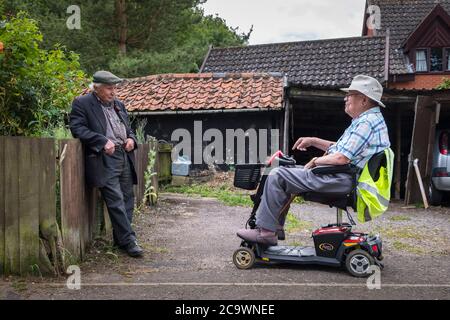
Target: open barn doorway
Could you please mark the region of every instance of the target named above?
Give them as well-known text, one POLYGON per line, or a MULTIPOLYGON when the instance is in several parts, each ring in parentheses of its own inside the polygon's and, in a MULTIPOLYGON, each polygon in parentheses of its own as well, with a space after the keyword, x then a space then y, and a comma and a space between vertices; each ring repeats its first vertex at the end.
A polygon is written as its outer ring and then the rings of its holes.
MULTIPOLYGON (((290 102, 292 106, 291 125, 290 129, 289 150, 290 154, 293 154, 298 164, 304 165, 313 157, 319 156, 323 155, 323 151, 312 148, 305 152, 291 150, 294 143, 300 137, 317 137, 328 140, 335 141, 343 134, 345 130, 351 123, 352 119, 344 112, 344 101, 342 95, 336 92, 336 96, 327 98, 322 96, 318 97, 309 96, 304 98, 302 97, 291 98, 290 102)), ((403 199, 405 195, 406 180, 408 171, 408 157, 410 150, 413 124, 414 122, 414 103, 408 102, 389 102, 386 107, 381 110, 387 124, 391 143, 391 147, 395 154, 396 158, 396 164, 394 170, 394 179, 392 187, 392 197, 399 199, 403 199)))

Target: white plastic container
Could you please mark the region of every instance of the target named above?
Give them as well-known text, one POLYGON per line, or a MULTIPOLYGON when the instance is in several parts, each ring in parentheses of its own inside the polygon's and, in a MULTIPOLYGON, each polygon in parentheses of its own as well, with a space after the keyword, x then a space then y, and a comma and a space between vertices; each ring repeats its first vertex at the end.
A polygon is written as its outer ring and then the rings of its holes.
POLYGON ((172 165, 171 169, 172 175, 179 176, 188 176, 190 170, 191 162, 188 156, 179 156, 177 160, 173 162, 172 161, 172 165))

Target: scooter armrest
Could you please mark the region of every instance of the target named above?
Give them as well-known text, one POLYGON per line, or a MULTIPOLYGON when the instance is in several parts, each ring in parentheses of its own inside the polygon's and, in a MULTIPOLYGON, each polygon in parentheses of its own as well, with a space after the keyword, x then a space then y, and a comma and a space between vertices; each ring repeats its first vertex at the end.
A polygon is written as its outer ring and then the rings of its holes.
POLYGON ((318 166, 313 168, 312 171, 315 175, 330 174, 345 173, 352 174, 357 173, 359 169, 355 166, 351 164, 346 164, 344 165, 332 165, 318 166))

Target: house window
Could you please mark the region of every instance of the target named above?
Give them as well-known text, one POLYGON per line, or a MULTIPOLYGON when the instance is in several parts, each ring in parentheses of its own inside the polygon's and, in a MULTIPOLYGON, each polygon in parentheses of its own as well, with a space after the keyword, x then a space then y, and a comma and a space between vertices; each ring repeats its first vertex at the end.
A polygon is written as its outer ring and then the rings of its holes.
POLYGON ((449 71, 450 71, 450 48, 447 48, 446 51, 446 58, 447 62, 446 66, 447 64, 446 70, 449 71))
POLYGON ((430 71, 443 71, 443 49, 441 48, 431 48, 430 53, 430 71))
POLYGON ((428 71, 427 62, 427 50, 423 49, 418 49, 420 50, 416 50, 416 71, 419 72, 424 72, 428 71))

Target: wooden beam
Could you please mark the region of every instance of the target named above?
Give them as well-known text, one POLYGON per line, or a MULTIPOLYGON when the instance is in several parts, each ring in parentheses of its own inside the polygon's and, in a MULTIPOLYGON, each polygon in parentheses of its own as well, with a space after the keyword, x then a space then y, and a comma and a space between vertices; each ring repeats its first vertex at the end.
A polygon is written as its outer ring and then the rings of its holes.
POLYGON ((401 135, 402 131, 401 120, 401 109, 397 107, 396 114, 396 151, 395 160, 396 158, 395 167, 395 199, 400 199, 401 183, 401 135))
POLYGON ((285 154, 289 154, 289 133, 290 121, 291 109, 291 105, 289 101, 289 99, 285 99, 284 107, 285 111, 284 113, 283 130, 283 149, 282 149, 285 154))
POLYGON ((411 145, 409 157, 409 163, 406 188, 405 203, 407 205, 422 202, 422 197, 420 193, 419 187, 412 164, 413 159, 419 159, 419 168, 425 190, 428 190, 431 176, 431 166, 429 163, 432 157, 430 154, 432 151, 431 145, 434 143, 436 110, 436 106, 432 97, 426 96, 417 96, 415 108, 415 115, 411 145))

